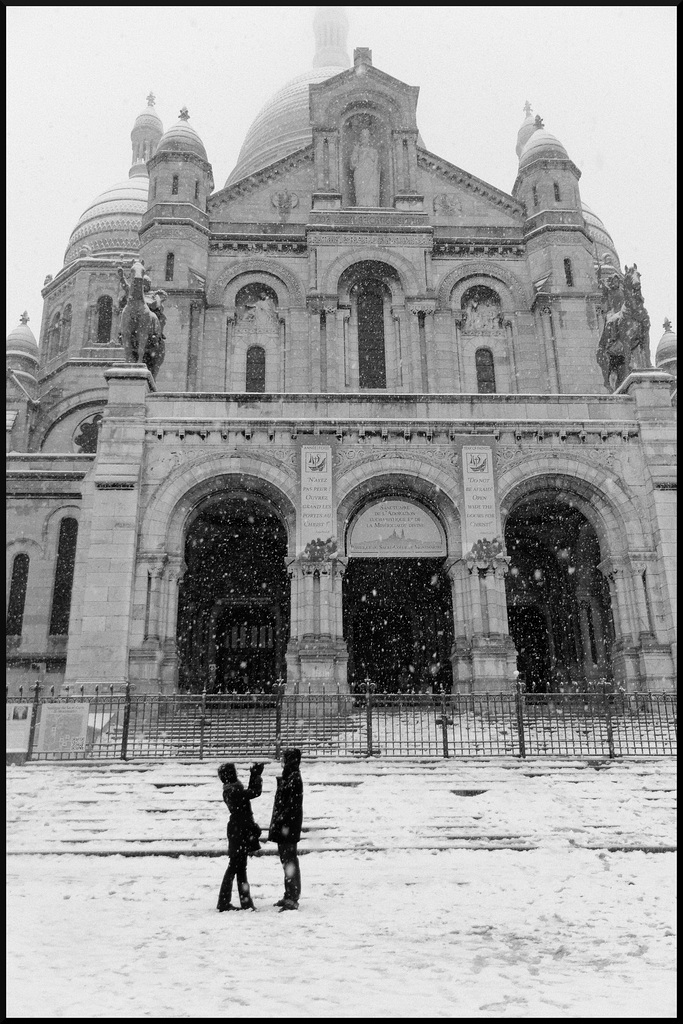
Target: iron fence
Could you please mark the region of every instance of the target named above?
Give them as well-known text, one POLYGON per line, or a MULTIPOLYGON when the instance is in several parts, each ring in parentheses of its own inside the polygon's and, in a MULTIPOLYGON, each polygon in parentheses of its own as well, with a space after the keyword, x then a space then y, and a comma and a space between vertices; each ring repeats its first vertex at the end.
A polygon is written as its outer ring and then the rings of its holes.
POLYGON ((8 755, 10 749, 10 722, 14 729, 13 749, 18 751, 16 736, 23 726, 23 761, 260 757, 279 757, 283 747, 296 746, 306 755, 344 757, 386 756, 391 757, 569 757, 674 756, 676 752, 676 699, 674 693, 640 693, 526 694, 518 689, 515 693, 470 695, 428 694, 376 694, 370 689, 362 693, 285 694, 283 686, 271 693, 135 695, 128 686, 125 693, 102 692, 55 695, 36 684, 25 700, 23 692, 7 697, 8 755))

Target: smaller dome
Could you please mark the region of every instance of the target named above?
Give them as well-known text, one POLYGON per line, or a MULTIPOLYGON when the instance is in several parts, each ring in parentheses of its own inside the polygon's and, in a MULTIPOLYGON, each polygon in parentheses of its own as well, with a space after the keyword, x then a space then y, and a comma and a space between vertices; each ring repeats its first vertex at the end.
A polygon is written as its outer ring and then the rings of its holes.
POLYGON ((65 264, 72 262, 79 254, 96 256, 126 254, 135 254, 139 248, 139 230, 142 218, 147 209, 149 180, 145 175, 129 178, 113 186, 97 197, 86 209, 80 218, 70 238, 65 257, 65 264))
POLYGON ((664 332, 658 344, 656 352, 655 364, 658 368, 671 373, 676 377, 677 347, 677 335, 673 329, 670 321, 666 319, 663 324, 664 328, 664 332))
POLYGON ((544 128, 538 128, 533 133, 524 147, 520 156, 520 168, 535 158, 553 158, 568 159, 568 153, 559 140, 544 128))
POLYGON ((519 159, 522 151, 534 132, 538 130, 538 126, 534 117, 530 103, 527 101, 524 108, 526 117, 519 129, 517 139, 516 152, 519 159))
POLYGON ((614 242, 601 219, 583 200, 581 204, 583 217, 589 235, 597 247, 600 264, 607 263, 614 266, 615 271, 620 272, 620 263, 614 242))
POLYGON ((139 114, 134 123, 133 131, 138 128, 149 128, 156 129, 163 135, 163 125, 161 120, 154 108, 155 98, 154 94, 150 93, 147 97, 147 107, 139 114))
POLYGON ((29 315, 25 311, 20 318, 20 324, 11 331, 7 337, 6 344, 6 364, 13 372, 27 384, 34 384, 39 363, 39 349, 36 339, 28 325, 29 315))
POLYGON ((189 116, 187 108, 183 107, 179 115, 179 119, 162 137, 157 148, 156 153, 166 152, 171 153, 193 153, 208 162, 206 151, 202 141, 196 131, 188 123, 189 116))

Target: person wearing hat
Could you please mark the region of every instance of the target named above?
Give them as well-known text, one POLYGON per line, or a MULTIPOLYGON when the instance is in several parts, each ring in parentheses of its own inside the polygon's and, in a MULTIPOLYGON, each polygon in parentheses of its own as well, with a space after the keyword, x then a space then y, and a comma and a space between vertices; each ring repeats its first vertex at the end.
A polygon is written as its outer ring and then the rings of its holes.
POLYGON ((281 911, 298 909, 301 890, 301 880, 297 847, 301 834, 303 811, 303 785, 299 767, 301 759, 301 751, 293 748, 284 751, 282 760, 284 772, 276 779, 277 786, 268 839, 277 843, 279 856, 284 870, 284 897, 275 904, 281 911))
POLYGON ((251 766, 249 784, 247 789, 238 778, 235 764, 225 763, 218 768, 218 775, 223 785, 223 798, 230 813, 227 829, 229 862, 220 889, 217 907, 218 912, 234 910, 255 910, 247 877, 247 858, 260 849, 259 838, 261 830, 254 820, 251 805, 251 800, 261 795, 264 763, 256 763, 251 766), (236 876, 240 903, 239 909, 231 903, 233 881, 236 876))

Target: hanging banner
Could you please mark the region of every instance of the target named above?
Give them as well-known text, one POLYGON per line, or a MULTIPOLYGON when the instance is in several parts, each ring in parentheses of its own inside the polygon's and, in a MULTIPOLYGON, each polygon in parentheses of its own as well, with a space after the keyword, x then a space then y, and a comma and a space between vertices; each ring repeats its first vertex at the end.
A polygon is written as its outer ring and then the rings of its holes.
POLYGON ((464 492, 464 511, 462 535, 464 557, 470 551, 476 542, 483 539, 492 540, 500 534, 495 498, 493 464, 493 450, 487 446, 474 446, 462 445, 462 456, 464 492))
POLYGON ((66 703, 62 704, 42 704, 38 741, 36 748, 39 752, 65 753, 83 751, 86 745, 89 709, 89 703, 66 703))
POLYGON ((385 499, 366 508, 353 523, 347 543, 347 553, 349 557, 383 558, 402 557, 440 557, 446 555, 446 539, 437 521, 427 510, 409 501, 394 499, 385 499))
POLYGON ((28 749, 31 719, 31 705, 27 703, 8 703, 6 707, 6 753, 26 753, 28 749))
POLYGON ((336 534, 332 495, 332 448, 327 445, 301 445, 301 507, 298 551, 310 557, 316 557, 324 551, 331 550, 335 547, 336 534))

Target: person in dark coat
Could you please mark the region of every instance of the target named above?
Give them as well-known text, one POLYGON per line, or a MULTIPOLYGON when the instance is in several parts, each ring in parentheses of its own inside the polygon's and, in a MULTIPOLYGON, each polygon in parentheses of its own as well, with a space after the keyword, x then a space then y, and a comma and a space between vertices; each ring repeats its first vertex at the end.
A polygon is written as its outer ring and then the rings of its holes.
POLYGON ((254 820, 251 805, 251 800, 261 795, 264 763, 252 764, 248 789, 239 781, 235 765, 230 762, 219 766, 218 775, 223 785, 223 798, 230 813, 227 829, 229 862, 220 889, 217 907, 219 912, 239 909, 248 910, 256 910, 251 897, 247 874, 247 858, 260 849, 259 838, 261 830, 254 820), (231 903, 233 881, 236 876, 240 903, 240 909, 231 903))
POLYGON ((298 909, 301 890, 301 880, 297 847, 301 834, 303 811, 303 785, 299 767, 301 759, 301 751, 297 749, 286 749, 283 755, 283 771, 281 776, 277 778, 277 787, 268 839, 277 843, 279 856, 284 870, 284 897, 275 904, 280 907, 280 911, 298 909))

